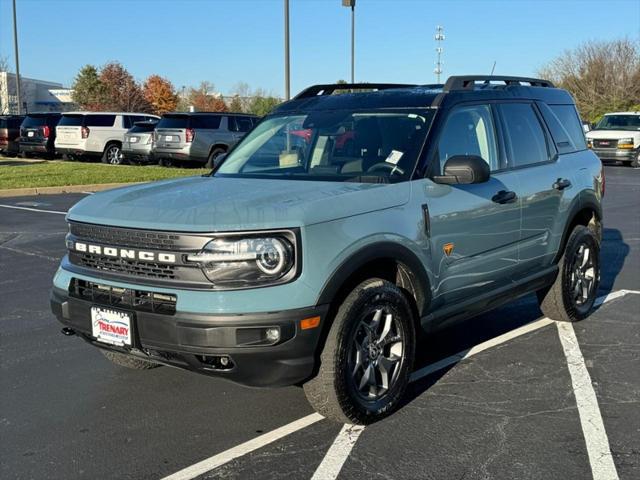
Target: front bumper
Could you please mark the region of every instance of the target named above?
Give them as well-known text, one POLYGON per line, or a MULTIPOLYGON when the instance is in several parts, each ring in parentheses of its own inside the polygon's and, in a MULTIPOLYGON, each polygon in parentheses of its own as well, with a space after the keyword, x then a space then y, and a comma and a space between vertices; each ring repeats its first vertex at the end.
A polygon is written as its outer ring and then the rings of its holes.
POLYGON ((606 161, 630 161, 636 159, 640 154, 640 148, 634 149, 598 149, 594 148, 593 151, 601 160, 606 161))
MULTIPOLYGON (((92 336, 91 307, 102 303, 88 301, 74 297, 67 291, 54 287, 51 293, 51 309, 60 322, 97 347, 117 351, 153 361, 209 375, 217 376, 245 385, 257 387, 276 387, 296 384, 310 377, 316 365, 317 349, 328 306, 321 306, 277 312, 231 315, 218 315, 177 312, 171 315, 118 307, 132 314, 133 343, 132 347, 117 347, 99 342, 92 336), (283 340, 275 345, 253 346, 242 343, 242 332, 273 326, 280 327, 283 340), (306 330, 300 329, 300 320, 320 315, 321 321, 318 327, 306 330), (214 360, 226 355, 231 361, 231 368, 221 368, 214 360)), ((116 308, 108 304, 101 304, 108 307, 116 308)))

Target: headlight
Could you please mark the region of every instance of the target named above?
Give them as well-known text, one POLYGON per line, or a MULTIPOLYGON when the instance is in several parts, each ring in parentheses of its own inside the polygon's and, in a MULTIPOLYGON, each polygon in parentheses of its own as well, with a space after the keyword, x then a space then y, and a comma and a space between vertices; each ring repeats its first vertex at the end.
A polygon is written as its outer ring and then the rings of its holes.
POLYGON ((292 235, 270 235, 251 237, 229 237, 217 238, 207 243, 199 253, 188 255, 186 260, 198 263, 204 274, 214 285, 229 288, 239 288, 283 283, 291 279, 295 275, 296 259, 294 244, 296 238, 292 235))
POLYGON ((622 138, 618 140, 618 148, 633 148, 634 141, 633 138, 629 137, 627 138, 622 138))

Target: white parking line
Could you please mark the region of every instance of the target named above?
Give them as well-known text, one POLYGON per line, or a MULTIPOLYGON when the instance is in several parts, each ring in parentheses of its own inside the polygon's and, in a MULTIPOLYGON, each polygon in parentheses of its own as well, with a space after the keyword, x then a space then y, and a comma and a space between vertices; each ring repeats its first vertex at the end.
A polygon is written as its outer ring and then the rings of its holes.
POLYGON ((236 458, 243 456, 295 432, 315 423, 324 418, 321 414, 314 413, 276 429, 216 455, 195 464, 164 478, 163 480, 189 480, 206 473, 236 458))
MULTIPOLYGON (((216 468, 232 460, 263 447, 275 441, 321 420, 322 416, 316 413, 295 421, 271 432, 269 432, 177 472, 162 480, 190 480, 216 468)), ((455 354, 423 368, 412 373, 409 381, 413 382, 433 373, 493 347, 530 332, 537 330, 555 322, 545 317, 499 336, 481 343, 470 349, 455 354)), ((329 455, 328 467, 319 472, 326 476, 320 478, 335 479, 364 428, 358 427, 356 435, 345 441, 345 430, 351 429, 351 425, 344 425, 316 472, 316 475, 329 455), (338 463, 336 459, 344 457, 337 470, 335 467, 338 463), (333 472, 333 476, 327 476, 329 471, 333 472)), ((596 299, 595 307, 629 294, 640 294, 640 291, 622 289, 596 299)), ((603 480, 605 477, 594 477, 595 480, 603 480)))
POLYGON ((340 472, 351 451, 365 427, 358 425, 351 425, 345 424, 342 428, 317 469, 316 470, 311 480, 332 480, 336 478, 340 472))
POLYGON ((566 358, 571 378, 580 420, 584 436, 592 472, 593 480, 617 480, 618 476, 611 452, 607 435, 599 408, 596 395, 592 385, 590 376, 586 367, 572 324, 564 322, 557 322, 558 332, 566 358))
POLYGON ((11 209, 23 210, 27 211, 31 211, 43 213, 49 213, 56 214, 65 215, 68 213, 65 211, 60 211, 46 210, 27 207, 24 207, 12 205, 8 205, 0 204, 0 207, 11 209))

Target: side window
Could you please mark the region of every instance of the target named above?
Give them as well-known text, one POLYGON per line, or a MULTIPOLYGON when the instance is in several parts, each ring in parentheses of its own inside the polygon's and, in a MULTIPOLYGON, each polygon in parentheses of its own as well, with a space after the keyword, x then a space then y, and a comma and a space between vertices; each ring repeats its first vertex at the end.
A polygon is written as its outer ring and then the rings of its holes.
POLYGON ((124 115, 123 118, 123 128, 128 129, 130 129, 133 125, 134 122, 133 121, 132 117, 128 115, 124 115))
POLYGON ((474 155, 479 156, 489 164, 491 171, 495 171, 501 169, 491 108, 487 105, 474 105, 455 108, 451 112, 446 120, 438 142, 438 154, 440 165, 440 172, 442 172, 445 162, 454 155, 474 155))
POLYGON ((228 130, 233 132, 237 132, 238 130, 237 117, 233 116, 228 116, 227 118, 228 126, 228 130))
POLYGON ((89 127, 112 127, 114 124, 116 116, 114 115, 107 115, 100 114, 96 115, 86 115, 85 125, 89 127))
POLYGON ((538 118, 531 104, 508 103, 500 105, 500 109, 505 129, 505 134, 508 152, 507 159, 509 167, 519 167, 548 161, 550 157, 545 134, 538 118))
POLYGON ((199 129, 218 129, 222 118, 220 115, 194 115, 191 120, 191 124, 192 128, 199 129))
POLYGON ((577 112, 573 105, 550 105, 550 108, 568 133, 572 140, 577 150, 583 150, 587 148, 583 128, 577 112))
POLYGON ((237 127, 236 131, 241 132, 248 132, 253 127, 253 123, 251 118, 249 117, 237 117, 235 118, 237 127))

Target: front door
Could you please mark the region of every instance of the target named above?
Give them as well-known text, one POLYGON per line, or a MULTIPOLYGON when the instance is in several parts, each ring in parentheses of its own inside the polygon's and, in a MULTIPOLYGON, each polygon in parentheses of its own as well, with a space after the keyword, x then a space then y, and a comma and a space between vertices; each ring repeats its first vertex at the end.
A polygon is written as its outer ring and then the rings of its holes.
POLYGON ((456 155, 476 155, 482 157, 490 166, 491 176, 488 182, 465 185, 439 185, 428 179, 424 180, 424 198, 429 217, 428 240, 431 250, 433 276, 435 280, 433 308, 445 303, 464 301, 510 284, 518 263, 518 243, 520 239, 520 218, 521 212, 519 194, 520 188, 518 174, 504 167, 504 157, 496 135, 496 117, 491 105, 467 105, 456 107, 449 112, 438 136, 435 162, 439 162, 440 172, 448 158, 456 155))

